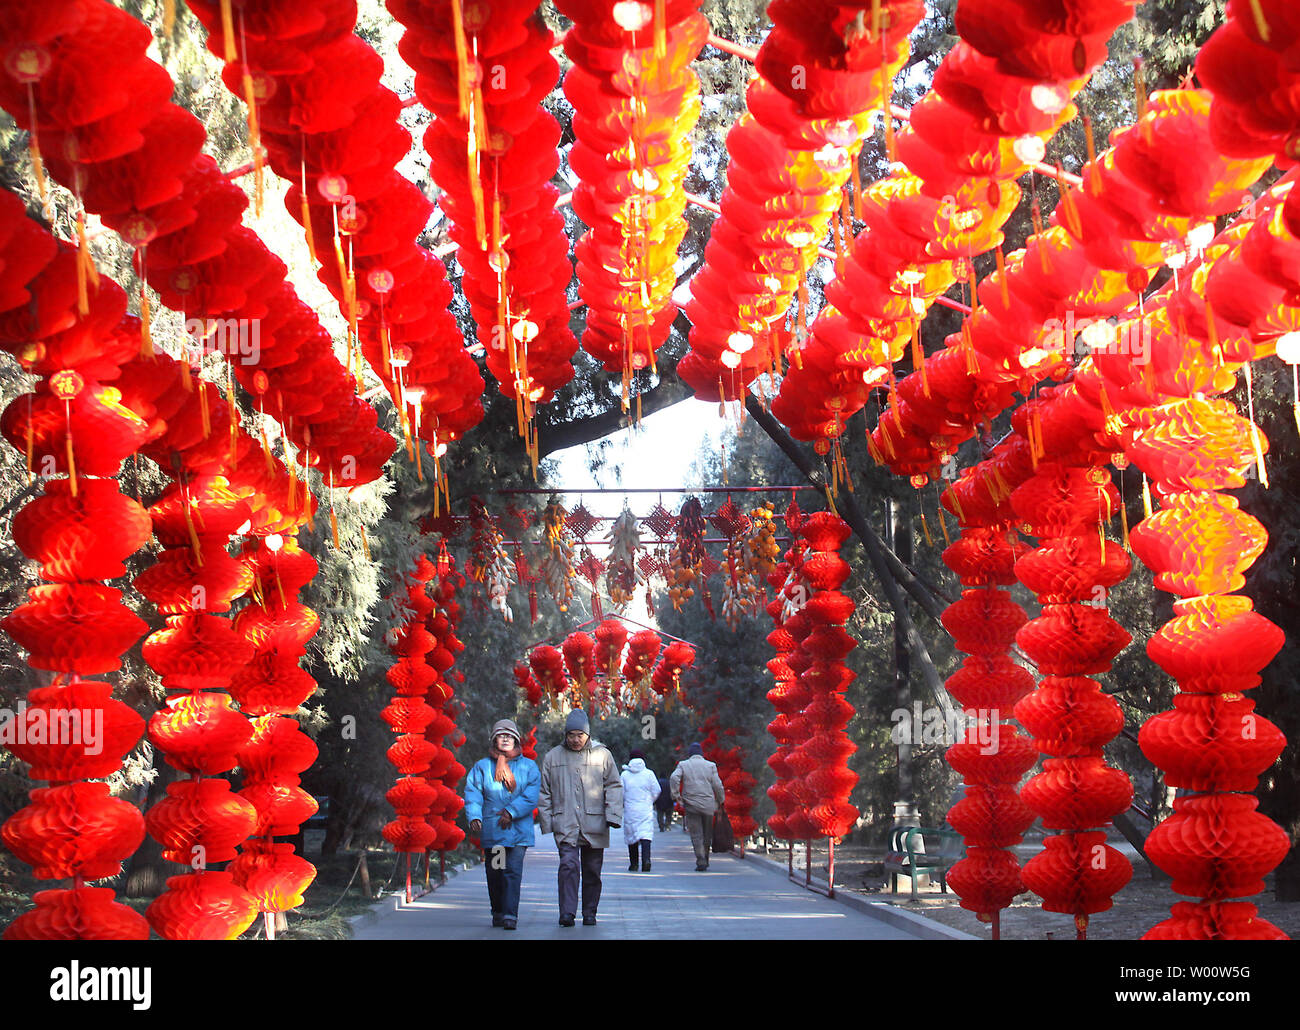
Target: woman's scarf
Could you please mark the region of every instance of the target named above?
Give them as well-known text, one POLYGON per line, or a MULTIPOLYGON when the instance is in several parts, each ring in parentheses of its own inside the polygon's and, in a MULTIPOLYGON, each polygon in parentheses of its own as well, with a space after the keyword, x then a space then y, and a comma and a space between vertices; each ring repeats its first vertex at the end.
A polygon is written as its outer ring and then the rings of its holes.
POLYGON ((507 791, 513 792, 517 784, 509 766, 509 762, 522 756, 522 748, 516 740, 510 752, 499 751, 494 744, 489 747, 489 757, 494 758, 496 763, 494 779, 503 785, 507 791))

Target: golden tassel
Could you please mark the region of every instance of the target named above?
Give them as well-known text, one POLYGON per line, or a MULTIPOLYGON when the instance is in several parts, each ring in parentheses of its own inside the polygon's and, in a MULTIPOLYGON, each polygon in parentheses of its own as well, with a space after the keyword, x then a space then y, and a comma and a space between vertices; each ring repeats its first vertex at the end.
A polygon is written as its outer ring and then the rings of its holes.
POLYGON ((1265 489, 1269 489, 1269 482, 1264 460, 1262 436, 1256 423, 1253 408, 1253 382, 1251 361, 1244 364, 1245 381, 1247 386, 1248 412, 1251 429, 1251 440, 1260 481, 1265 489))
POLYGON ((141 356, 155 361, 155 354, 151 334, 151 318, 149 301, 145 286, 142 281, 140 297, 141 337, 141 356))
POLYGON ((235 38, 231 0, 220 0, 220 4, 224 50, 224 61, 228 64, 236 61, 238 57, 235 45, 235 38))
POLYGON ((274 461, 265 429, 264 424, 260 430, 260 438, 268 476, 274 476, 274 461))
POLYGON ((1150 518, 1152 514, 1152 501, 1147 476, 1143 472, 1142 489, 1142 495, 1144 514, 1145 518, 1150 518))
POLYGON ((204 566, 201 550, 201 545, 193 518, 193 506, 187 492, 182 498, 187 527, 196 563, 200 568, 204 566))
POLYGON ((888 160, 892 163, 896 160, 895 153, 895 137, 893 125, 893 116, 891 111, 892 85, 885 38, 881 34, 880 90, 885 133, 885 150, 888 160))
POLYGON ((360 534, 363 551, 368 562, 371 560, 371 554, 364 525, 360 525, 360 534))
POLYGON ((860 147, 853 157, 852 179, 853 183, 852 195, 853 217, 855 221, 862 222, 862 184, 860 162, 860 147))
POLYGON ((1083 122, 1088 160, 1088 180, 1091 194, 1095 196, 1102 192, 1103 185, 1097 160, 1097 156, 1091 118, 1084 114, 1083 122))
POLYGON ((307 187, 307 176, 305 164, 305 157, 301 164, 301 219, 304 229, 306 243, 313 268, 319 267, 320 263, 316 250, 313 225, 307 187))
POLYGON ((452 0, 451 6, 453 35, 457 59, 457 71, 459 104, 458 111, 460 119, 468 121, 470 114, 468 98, 469 86, 469 59, 467 43, 465 38, 462 0, 452 0))
POLYGON ((85 229, 84 208, 79 208, 77 216, 78 248, 77 268, 78 290, 78 309, 80 314, 84 315, 88 313, 88 285, 92 285, 98 291, 100 284, 99 275, 89 249, 85 229))
POLYGON ((1147 110, 1147 93, 1145 81, 1144 66, 1140 57, 1133 60, 1136 113, 1136 120, 1141 126, 1144 140, 1149 146, 1152 142, 1152 129, 1150 123, 1144 121, 1147 110))
POLYGON ((965 522, 964 512, 957 492, 950 489, 948 493, 952 500, 953 508, 955 514, 958 520, 959 525, 965 522))
POLYGON ((227 401, 229 421, 229 441, 230 459, 232 466, 236 459, 238 443, 239 415, 235 392, 229 365, 227 365, 227 401))
POLYGON ((1062 209, 1062 220, 1068 232, 1077 240, 1082 239, 1083 231, 1081 219, 1073 197, 1073 192, 1065 181, 1061 164, 1057 161, 1058 183, 1062 209))
POLYGON ((262 213, 264 194, 264 163, 262 149, 260 143, 260 132, 257 111, 257 102, 254 93, 252 78, 245 64, 242 79, 242 83, 247 105, 247 123, 249 138, 249 143, 253 158, 255 187, 254 191, 256 215, 260 217, 262 213))
POLYGON ((1248 0, 1257 32, 1263 42, 1267 44, 1271 39, 1271 31, 1268 23, 1265 17, 1260 0, 1248 0))
POLYGON ((77 478, 73 441, 70 430, 65 433, 65 442, 66 460, 68 468, 69 478, 69 486, 71 497, 75 499, 78 495, 77 478))
POLYGON ((657 61, 663 61, 667 55, 667 33, 666 0, 655 0, 654 7, 654 34, 653 43, 654 55, 657 61))
POLYGON ((30 482, 34 474, 34 428, 32 416, 32 394, 27 394, 28 408, 25 432, 26 465, 30 482))
POLYGON ((925 539, 928 546, 933 547, 934 544, 933 539, 928 526, 923 507, 922 506, 920 513, 921 522, 925 539))
POLYGON ((164 0, 163 21, 163 33, 164 37, 170 38, 174 30, 176 15, 175 0, 164 0))
POLYGON ((1221 358, 1222 352, 1217 332, 1217 328, 1211 302, 1206 298, 1205 305, 1205 318, 1207 326, 1208 339, 1210 346, 1212 352, 1221 358))
POLYGON ((340 549, 340 543, 338 523, 335 511, 331 502, 330 513, 330 521, 333 543, 336 550, 340 549))
POLYGON ((937 509, 942 532, 946 545, 951 545, 951 538, 946 524, 946 520, 943 513, 942 504, 938 504, 937 509))
POLYGON ((290 512, 294 511, 297 507, 297 495, 298 481, 296 467, 296 463, 290 459, 286 449, 286 462, 289 479, 289 486, 287 496, 287 507, 290 512))
POLYGON ((207 382, 200 379, 199 386, 199 391, 200 409, 203 437, 205 440, 209 438, 211 432, 210 415, 207 394, 207 382))
POLYGON ((48 219, 52 220, 53 215, 48 181, 45 172, 39 144, 37 112, 33 85, 29 82, 27 86, 30 125, 28 147, 43 211, 48 219))
POLYGON ((926 367, 925 355, 920 337, 919 324, 919 319, 914 316, 912 320, 912 331, 911 346, 914 369, 919 372, 921 377, 923 392, 928 399, 931 395, 926 367))

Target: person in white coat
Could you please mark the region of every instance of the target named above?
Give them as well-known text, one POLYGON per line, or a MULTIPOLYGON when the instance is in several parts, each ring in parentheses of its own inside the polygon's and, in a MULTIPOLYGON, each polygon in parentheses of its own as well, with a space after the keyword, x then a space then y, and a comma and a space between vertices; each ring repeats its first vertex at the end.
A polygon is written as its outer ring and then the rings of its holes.
POLYGON ((659 780, 654 773, 646 767, 643 752, 638 749, 630 752, 630 761, 621 775, 624 792, 624 809, 623 830, 629 853, 629 871, 636 871, 639 865, 641 871, 651 871, 651 844, 654 833, 655 815, 653 805, 660 792, 659 780))

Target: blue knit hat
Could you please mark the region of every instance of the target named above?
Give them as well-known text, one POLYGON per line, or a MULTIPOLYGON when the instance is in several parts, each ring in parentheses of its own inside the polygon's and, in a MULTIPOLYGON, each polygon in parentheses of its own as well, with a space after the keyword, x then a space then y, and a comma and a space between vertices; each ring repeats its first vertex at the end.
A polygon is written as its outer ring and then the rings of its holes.
POLYGON ((589 733, 590 727, 589 721, 586 712, 581 709, 575 709, 569 713, 566 720, 565 727, 566 734, 572 731, 579 730, 585 733, 589 733))

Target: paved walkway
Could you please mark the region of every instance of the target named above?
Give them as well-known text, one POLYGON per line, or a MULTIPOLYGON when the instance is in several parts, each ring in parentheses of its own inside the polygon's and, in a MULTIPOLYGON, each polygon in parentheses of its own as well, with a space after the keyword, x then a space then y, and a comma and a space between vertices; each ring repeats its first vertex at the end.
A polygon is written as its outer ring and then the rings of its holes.
POLYGON ((446 885, 408 905, 403 904, 355 927, 355 940, 377 940, 522 938, 527 939, 829 939, 916 940, 918 935, 791 884, 783 875, 752 860, 714 854, 708 872, 695 873, 692 846, 679 824, 654 839, 651 872, 629 872, 621 832, 612 832, 613 846, 606 851, 598 926, 563 928, 558 925, 556 876, 559 858, 551 837, 538 835, 537 846, 529 849, 524 869, 518 930, 513 932, 491 928, 484 870, 481 865, 450 879, 446 885))

